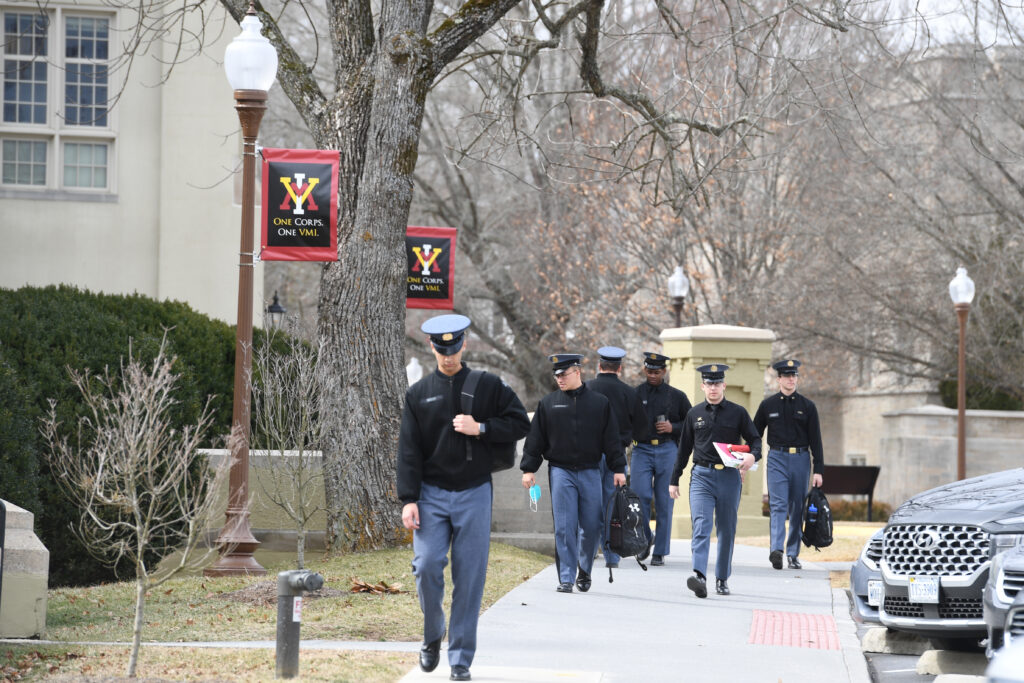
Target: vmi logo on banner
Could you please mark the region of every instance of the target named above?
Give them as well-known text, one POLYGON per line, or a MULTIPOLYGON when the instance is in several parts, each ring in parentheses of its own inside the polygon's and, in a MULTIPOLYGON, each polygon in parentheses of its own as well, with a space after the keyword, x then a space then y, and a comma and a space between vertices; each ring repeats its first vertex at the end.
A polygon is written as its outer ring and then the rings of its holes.
POLYGON ((456 242, 456 229, 448 227, 430 227, 408 226, 406 234, 407 270, 407 308, 442 309, 449 310, 453 309, 453 290, 454 254, 456 242))
POLYGON ((337 205, 339 154, 335 151, 279 149, 265 148, 262 152, 263 159, 262 184, 262 218, 261 259, 291 261, 337 261, 337 205))

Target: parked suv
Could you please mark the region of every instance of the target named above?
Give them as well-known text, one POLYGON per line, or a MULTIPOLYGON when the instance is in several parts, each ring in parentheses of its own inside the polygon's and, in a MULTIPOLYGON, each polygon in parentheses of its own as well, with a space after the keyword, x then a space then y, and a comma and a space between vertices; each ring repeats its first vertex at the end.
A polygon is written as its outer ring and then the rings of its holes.
POLYGON ((885 626, 931 638, 940 647, 960 647, 975 645, 987 635, 983 612, 982 596, 993 557, 1024 542, 1024 469, 1013 469, 957 482, 918 494, 899 506, 889 519, 884 531, 882 556, 879 562, 884 594, 879 616, 885 626))
POLYGON ((850 580, 854 606, 853 617, 863 623, 879 623, 879 610, 883 594, 883 584, 878 564, 883 552, 883 539, 884 529, 878 529, 871 537, 864 547, 856 562, 851 566, 851 575, 850 580))
POLYGON ((985 587, 983 597, 983 611, 988 633, 987 652, 990 656, 1007 641, 1024 637, 1024 545, 1020 545, 1010 551, 999 555, 993 561, 989 578, 985 587))

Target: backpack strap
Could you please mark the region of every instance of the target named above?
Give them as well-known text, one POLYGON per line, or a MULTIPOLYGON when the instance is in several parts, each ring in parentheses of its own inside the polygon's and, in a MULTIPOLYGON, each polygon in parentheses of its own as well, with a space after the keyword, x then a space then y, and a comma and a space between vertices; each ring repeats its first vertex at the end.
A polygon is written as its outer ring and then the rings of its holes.
MULTIPOLYGON (((485 373, 481 370, 470 370, 462 389, 460 398, 461 406, 461 413, 472 416, 473 400, 480 377, 485 373)), ((466 438, 466 460, 470 462, 473 458, 472 451, 472 439, 466 438)))

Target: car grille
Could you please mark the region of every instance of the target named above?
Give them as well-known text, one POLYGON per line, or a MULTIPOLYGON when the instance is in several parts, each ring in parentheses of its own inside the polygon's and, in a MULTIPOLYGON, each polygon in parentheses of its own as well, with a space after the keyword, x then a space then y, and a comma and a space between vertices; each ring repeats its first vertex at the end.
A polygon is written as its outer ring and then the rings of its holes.
POLYGON ((869 543, 865 553, 866 557, 877 565, 883 554, 883 540, 882 536, 877 538, 872 538, 869 543))
POLYGON ((907 597, 885 596, 884 601, 884 610, 888 615, 896 617, 911 617, 924 618, 924 610, 922 605, 917 603, 910 603, 907 597))
POLYGON ((979 598, 945 598, 940 601, 939 608, 939 617, 942 619, 979 619, 983 618, 983 611, 982 600, 979 598))
POLYGON ((1012 609, 1009 613, 1004 634, 1004 644, 1008 645, 1011 638, 1020 638, 1024 637, 1024 609, 1012 609))
POLYGON ((989 535, 977 526, 949 524, 906 524, 889 526, 885 529, 883 550, 886 563, 894 574, 908 576, 927 575, 938 576, 960 576, 973 574, 989 560, 989 535))
MULTIPOLYGON (((938 605, 939 619, 983 619, 983 609, 981 599, 973 598, 964 598, 942 597, 938 605)), ((884 610, 889 616, 898 617, 925 618, 924 605, 917 603, 911 603, 907 597, 893 596, 886 595, 884 602, 884 610)), ((1024 625, 1024 612, 1021 616, 1022 627, 1024 625)))
POLYGON ((1020 571, 1011 570, 1003 572, 1001 591, 1005 595, 1009 602, 1012 602, 1017 595, 1024 587, 1024 572, 1020 571))

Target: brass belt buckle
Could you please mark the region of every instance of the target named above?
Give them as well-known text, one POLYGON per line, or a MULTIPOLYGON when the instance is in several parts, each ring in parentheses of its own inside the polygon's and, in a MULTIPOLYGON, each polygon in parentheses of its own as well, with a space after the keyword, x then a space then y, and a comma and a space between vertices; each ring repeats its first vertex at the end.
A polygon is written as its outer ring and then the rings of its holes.
POLYGON ((794 447, 791 447, 787 449, 790 454, 794 454, 798 452, 798 449, 794 447))
POLYGON ((659 445, 659 440, 657 439, 653 439, 650 441, 651 445, 659 445))
POLYGON ((714 469, 718 470, 722 470, 726 467, 724 465, 720 464, 715 464, 714 467, 714 469))

